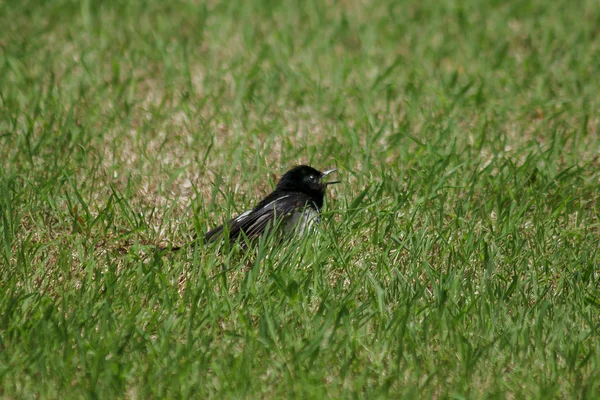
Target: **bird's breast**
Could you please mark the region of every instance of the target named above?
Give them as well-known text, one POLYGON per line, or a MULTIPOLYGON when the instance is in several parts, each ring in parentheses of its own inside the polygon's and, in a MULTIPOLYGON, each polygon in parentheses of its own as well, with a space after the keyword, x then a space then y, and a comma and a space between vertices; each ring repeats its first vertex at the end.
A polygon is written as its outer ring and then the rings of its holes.
POLYGON ((294 211, 291 216, 286 220, 284 228, 287 233, 295 232, 300 235, 316 226, 320 222, 320 218, 318 212, 314 209, 310 207, 303 208, 305 209, 294 211))

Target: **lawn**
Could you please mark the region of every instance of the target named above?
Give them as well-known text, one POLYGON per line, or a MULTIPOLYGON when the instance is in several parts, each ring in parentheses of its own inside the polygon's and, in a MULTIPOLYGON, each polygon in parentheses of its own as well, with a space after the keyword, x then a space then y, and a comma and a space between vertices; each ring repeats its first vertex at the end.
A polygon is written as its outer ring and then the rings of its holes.
POLYGON ((600 398, 600 9, 596 1, 396 1, 392 0, 224 1, 5 1, 0 7, 0 398, 274 398, 600 398), (157 245, 181 245, 258 202, 288 168, 305 162, 319 169, 338 168, 342 183, 329 189, 319 233, 283 243, 266 238, 247 250, 226 245, 194 246, 161 257, 152 250, 157 245))

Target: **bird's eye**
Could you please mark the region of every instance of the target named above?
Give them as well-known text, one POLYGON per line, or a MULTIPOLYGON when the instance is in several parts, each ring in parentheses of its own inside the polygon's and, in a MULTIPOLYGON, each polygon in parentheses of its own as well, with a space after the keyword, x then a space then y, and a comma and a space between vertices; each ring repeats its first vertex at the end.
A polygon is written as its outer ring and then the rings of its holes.
POLYGON ((317 180, 316 176, 314 175, 309 175, 308 180, 312 183, 316 182, 317 180))

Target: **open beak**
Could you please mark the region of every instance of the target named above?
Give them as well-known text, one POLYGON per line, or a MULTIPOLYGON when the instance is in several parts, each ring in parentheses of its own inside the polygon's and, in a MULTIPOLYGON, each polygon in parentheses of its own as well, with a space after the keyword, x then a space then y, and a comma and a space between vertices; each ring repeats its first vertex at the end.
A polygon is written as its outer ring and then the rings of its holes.
MULTIPOLYGON (((329 169, 331 170, 324 171, 322 174, 321 179, 325 178, 327 176, 332 173, 337 171, 337 169, 329 169)), ((325 186, 338 183, 342 182, 338 180, 338 181, 323 182, 323 186, 324 184, 325 186)))

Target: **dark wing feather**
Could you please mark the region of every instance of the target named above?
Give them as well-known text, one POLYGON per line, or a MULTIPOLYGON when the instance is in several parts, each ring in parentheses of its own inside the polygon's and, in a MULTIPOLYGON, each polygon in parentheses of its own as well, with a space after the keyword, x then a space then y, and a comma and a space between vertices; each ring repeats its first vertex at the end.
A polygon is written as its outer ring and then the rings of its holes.
MULTIPOLYGON (((229 230, 229 238, 232 242, 238 239, 242 233, 249 238, 257 237, 263 234, 266 228, 276 220, 282 221, 288 218, 293 211, 303 208, 312 201, 310 197, 301 193, 291 193, 279 196, 273 200, 267 203, 263 202, 249 213, 245 213, 231 220, 227 223, 229 230)), ((205 242, 214 241, 222 235, 224 231, 224 226, 218 226, 204 235, 205 242)))
POLYGON ((223 229, 223 225, 221 225, 211 230, 204 235, 204 243, 208 243, 214 240, 219 237, 222 233, 224 228, 223 229))

